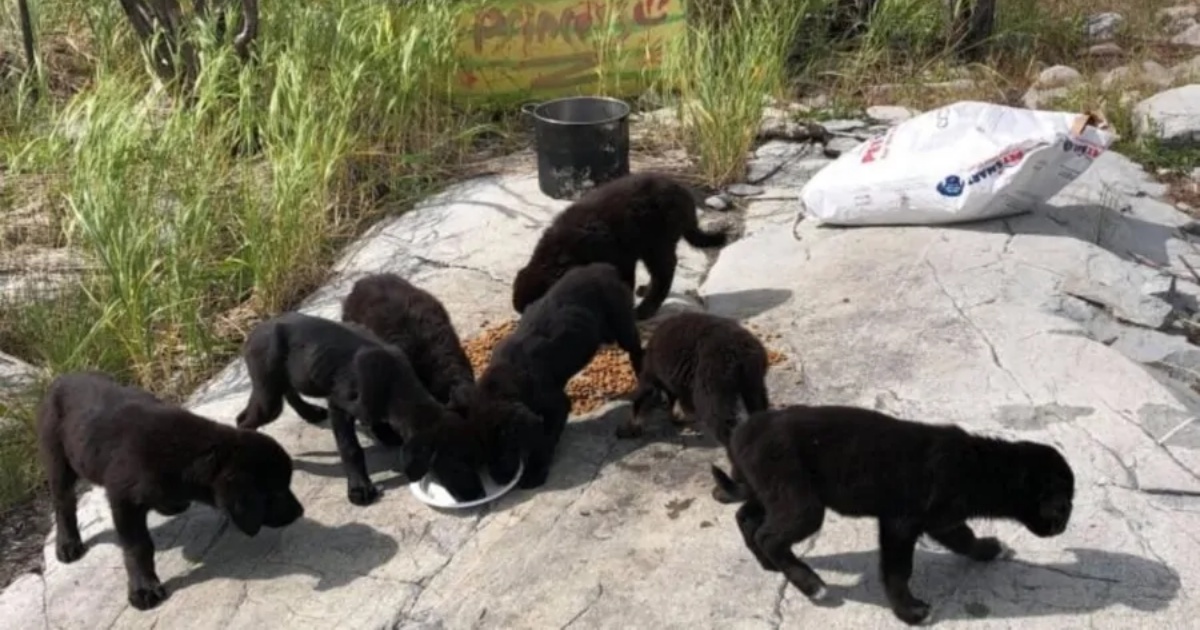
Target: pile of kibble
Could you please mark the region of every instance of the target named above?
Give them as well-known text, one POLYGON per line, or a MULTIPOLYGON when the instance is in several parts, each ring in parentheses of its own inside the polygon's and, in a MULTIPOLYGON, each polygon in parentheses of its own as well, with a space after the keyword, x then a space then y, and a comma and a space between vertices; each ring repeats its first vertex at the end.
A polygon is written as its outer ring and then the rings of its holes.
MULTIPOLYGON (((572 402, 572 415, 587 414, 619 396, 631 393, 636 386, 637 380, 625 352, 613 345, 602 348, 588 365, 567 383, 567 393, 572 402)), ((495 346, 514 331, 517 324, 516 319, 496 324, 486 324, 481 333, 464 341, 464 348, 477 377, 481 374, 488 362, 495 346)), ((785 355, 768 347, 769 364, 775 365, 784 361, 785 355)))

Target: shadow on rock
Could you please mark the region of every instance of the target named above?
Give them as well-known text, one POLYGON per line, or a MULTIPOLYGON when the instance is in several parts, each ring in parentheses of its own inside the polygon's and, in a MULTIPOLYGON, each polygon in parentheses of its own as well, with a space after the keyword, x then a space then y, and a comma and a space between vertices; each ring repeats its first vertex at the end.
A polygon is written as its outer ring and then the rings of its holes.
POLYGON ((787 302, 794 295, 790 290, 766 288, 744 290, 711 294, 704 296, 706 310, 711 313, 740 320, 748 319, 769 311, 787 302))
POLYGON ((1172 239, 1183 240, 1187 237, 1180 228, 1155 222, 1133 215, 1127 207, 1113 208, 1098 204, 1078 204, 1059 206, 1043 205, 1031 212, 1004 218, 941 226, 941 228, 1025 235, 1066 236, 1102 247, 1122 260, 1142 263, 1147 260, 1159 265, 1169 266, 1171 261, 1167 243, 1172 239))
MULTIPOLYGON (((408 482, 407 477, 395 470, 401 459, 401 447, 390 447, 377 443, 363 446, 367 473, 376 485, 383 489, 405 486, 408 482)), ((328 451, 307 451, 293 455, 293 464, 296 471, 320 477, 345 480, 346 474, 340 458, 336 450, 328 451), (321 462, 312 458, 322 458, 321 462)), ((328 439, 333 440, 332 431, 328 439)))
POLYGON ((293 575, 304 575, 318 578, 314 590, 325 591, 345 586, 385 564, 395 556, 399 547, 394 539, 363 523, 349 523, 331 528, 307 517, 286 528, 264 531, 252 539, 229 527, 230 534, 219 539, 207 551, 202 565, 186 574, 171 578, 165 585, 168 589, 177 590, 215 578, 228 578, 245 581, 266 580, 293 575))
MULTIPOLYGON (((1039 564, 1018 558, 987 563, 976 563, 952 554, 917 550, 914 559, 915 573, 910 585, 915 595, 933 605, 935 621, 988 618, 1005 619, 1094 612, 1118 605, 1145 612, 1163 610, 1176 597, 1181 585, 1178 573, 1164 563, 1129 554, 1092 549, 1069 548, 1076 562, 1039 564)), ((804 558, 817 571, 855 573, 863 575, 858 585, 850 587, 830 586, 833 598, 889 607, 878 577, 879 554, 875 551, 804 558)))
MULTIPOLYGON (((642 449, 661 443, 677 444, 687 448, 711 447, 715 455, 719 450, 716 442, 702 435, 685 433, 660 415, 661 410, 647 418, 644 434, 639 438, 620 439, 616 437, 616 429, 632 412, 631 404, 611 404, 607 407, 587 416, 571 418, 557 447, 547 481, 541 488, 526 490, 518 488, 495 503, 493 509, 503 510, 512 508, 534 498, 539 492, 565 490, 587 485, 600 476, 606 467, 614 465, 638 474, 654 472, 664 476, 664 483, 677 488, 681 483, 670 475, 666 464, 626 464, 625 460, 642 449)), ((690 477, 698 473, 693 467, 680 467, 679 474, 690 477)), ((664 459, 656 454, 650 458, 655 460, 664 459)), ((706 467, 701 472, 707 476, 708 472, 706 467)))
MULTIPOLYGON (((388 562, 398 551, 398 543, 392 538, 365 524, 353 522, 332 528, 305 517, 284 528, 264 528, 253 538, 234 528, 223 514, 205 506, 194 506, 182 516, 172 518, 152 529, 160 575, 163 573, 162 552, 177 548, 189 563, 203 563, 188 573, 170 578, 165 585, 172 592, 210 579, 221 577, 242 580, 265 580, 288 575, 310 575, 319 578, 314 590, 323 591, 344 586, 388 562)), ((101 544, 116 544, 115 531, 110 528, 102 531, 87 542, 89 547, 101 544)))

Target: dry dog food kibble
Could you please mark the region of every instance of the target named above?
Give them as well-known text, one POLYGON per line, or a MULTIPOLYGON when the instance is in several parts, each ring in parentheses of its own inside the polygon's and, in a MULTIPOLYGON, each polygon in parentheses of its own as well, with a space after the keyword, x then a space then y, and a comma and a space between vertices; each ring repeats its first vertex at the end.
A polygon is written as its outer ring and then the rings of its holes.
MULTIPOLYGON (((609 401, 633 391, 638 381, 629 363, 626 353, 614 345, 603 347, 583 370, 567 383, 567 393, 572 403, 572 415, 587 414, 609 401)), ((482 332, 464 341, 464 349, 478 378, 488 363, 494 347, 513 332, 517 325, 516 319, 496 324, 485 324, 482 332)), ((783 354, 768 347, 768 360, 770 365, 776 365, 787 359, 783 354)))
MULTIPOLYGON (((588 413, 614 398, 632 391, 636 385, 636 377, 629 363, 626 353, 613 345, 601 349, 587 367, 568 382, 567 393, 572 402, 572 415, 588 413)), ((517 324, 515 320, 492 325, 486 325, 482 333, 464 341, 464 348, 477 377, 482 373, 495 346, 514 331, 517 324)))

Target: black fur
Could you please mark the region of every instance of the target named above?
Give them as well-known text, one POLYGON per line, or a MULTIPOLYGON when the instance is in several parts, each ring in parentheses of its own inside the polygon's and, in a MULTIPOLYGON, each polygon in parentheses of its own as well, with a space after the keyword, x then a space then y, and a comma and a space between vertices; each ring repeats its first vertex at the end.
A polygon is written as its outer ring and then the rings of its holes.
POLYGON ((624 439, 642 434, 643 412, 652 400, 665 396, 667 407, 673 406, 677 399, 684 413, 695 416, 708 433, 723 445, 727 445, 730 432, 739 420, 739 407, 745 408, 745 415, 767 410, 769 406, 765 377, 769 367, 767 351, 755 335, 732 319, 703 313, 682 313, 665 320, 655 331, 647 345, 637 390, 633 398, 633 411, 628 422, 618 428, 617 435, 624 439))
POLYGON ((594 188, 559 214, 538 240, 528 264, 517 273, 513 283, 513 307, 519 314, 541 296, 570 268, 594 262, 608 262, 616 268, 620 278, 633 290, 635 282, 636 265, 639 259, 645 264, 651 278, 646 294, 636 309, 637 319, 645 319, 654 315, 665 300, 671 287, 677 263, 676 247, 681 237, 694 247, 710 248, 724 245, 728 239, 725 233, 707 233, 699 230, 695 200, 687 188, 664 175, 652 173, 628 175, 594 188))
POLYGON ((713 495, 720 502, 744 501, 736 515, 745 543, 766 570, 783 572, 790 582, 814 601, 825 596, 825 582, 790 550, 792 546, 819 531, 827 508, 849 517, 874 517, 878 519, 883 585, 894 614, 908 625, 927 620, 931 607, 914 596, 909 589, 915 543, 925 533, 952 552, 980 561, 994 560, 1003 550, 996 538, 978 538, 965 521, 972 518, 1014 519, 1040 538, 1058 535, 1066 529, 1072 512, 1074 476, 1069 464, 1054 447, 1027 441, 1013 442, 973 435, 956 426, 932 425, 894 418, 868 409, 839 406, 795 406, 753 415, 733 431, 727 452, 732 463, 732 478, 715 466, 711 470, 719 488, 713 495))
POLYGON ((406 440, 442 419, 444 410, 425 390, 405 354, 360 326, 290 311, 256 326, 247 337, 242 348, 253 389, 246 408, 237 415, 237 426, 253 430, 273 421, 281 415, 284 399, 304 420, 314 423, 330 418, 340 458, 347 475, 349 501, 356 505, 368 505, 377 499, 380 493, 367 474, 364 454, 355 432, 355 418, 365 424, 382 444, 405 447, 406 474, 412 481, 424 476, 429 458, 420 456, 406 440), (329 411, 305 402, 299 395, 327 398, 329 411))
POLYGON ((80 478, 105 489, 127 573, 128 602, 140 611, 155 607, 168 596, 155 571, 153 542, 146 521, 150 509, 169 516, 184 512, 194 500, 223 510, 238 529, 253 537, 264 526, 279 529, 301 518, 304 510, 290 488, 293 469, 291 458, 275 440, 262 434, 226 426, 163 401, 144 390, 121 385, 102 373, 86 371, 63 374, 52 382, 38 409, 39 450, 54 504, 57 535, 56 556, 63 564, 77 561, 86 551, 77 524, 75 485, 80 478))
POLYGON ((409 359, 422 383, 437 400, 445 404, 468 399, 475 382, 473 370, 447 310, 435 296, 395 274, 381 273, 367 276, 357 280, 343 302, 342 321, 361 324, 380 338, 402 350, 409 359))
POLYGON ((540 299, 528 307, 514 332, 494 348, 489 365, 480 377, 469 417, 488 431, 491 440, 489 463, 491 475, 499 484, 512 480, 522 455, 526 455, 524 472, 518 485, 523 488, 539 487, 545 482, 554 451, 569 416, 571 403, 565 391, 566 383, 592 360, 601 346, 614 342, 626 352, 635 371, 640 371, 643 354, 632 305, 632 288, 622 282, 612 264, 596 263, 572 268, 540 299))
POLYGON ((415 473, 430 468, 441 485, 459 501, 473 501, 486 495, 477 471, 484 461, 480 439, 463 418, 475 384, 473 370, 447 310, 435 296, 395 274, 381 273, 367 276, 356 281, 343 303, 342 321, 361 325, 388 343, 400 349, 408 358, 417 376, 434 400, 427 400, 425 394, 417 393, 417 402, 426 410, 423 415, 440 421, 425 423, 429 431, 413 436, 410 448, 415 473), (439 404, 447 408, 439 413, 432 411, 439 404))

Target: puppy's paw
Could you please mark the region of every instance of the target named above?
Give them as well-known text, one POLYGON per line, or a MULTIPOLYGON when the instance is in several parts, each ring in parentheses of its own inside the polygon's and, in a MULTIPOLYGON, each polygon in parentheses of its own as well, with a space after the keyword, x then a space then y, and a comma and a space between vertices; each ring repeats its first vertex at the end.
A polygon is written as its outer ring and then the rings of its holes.
POLYGON ((897 606, 893 608, 893 612, 900 620, 909 625, 920 625, 931 621, 931 608, 929 604, 920 600, 914 598, 910 603, 902 606, 897 606))
POLYGON ((993 537, 985 537, 976 540, 971 550, 970 558, 976 561, 985 562, 989 562, 998 559, 1006 548, 999 540, 993 537))
POLYGON ((130 604, 135 608, 139 610, 147 610, 157 606, 166 599, 167 595, 166 589, 160 584, 156 582, 143 587, 134 589, 130 591, 128 599, 130 604))
POLYGON ((375 484, 370 484, 365 486, 349 488, 348 498, 351 503, 358 506, 366 506, 371 504, 377 500, 381 493, 375 484))
POLYGON ((83 557, 87 549, 85 545, 80 541, 65 541, 61 542, 56 545, 56 557, 61 563, 68 564, 74 562, 83 557))
POLYGON ((621 425, 616 429, 615 434, 618 439, 632 439, 637 438, 643 435, 643 429, 640 425, 636 425, 631 423, 626 423, 621 425))

